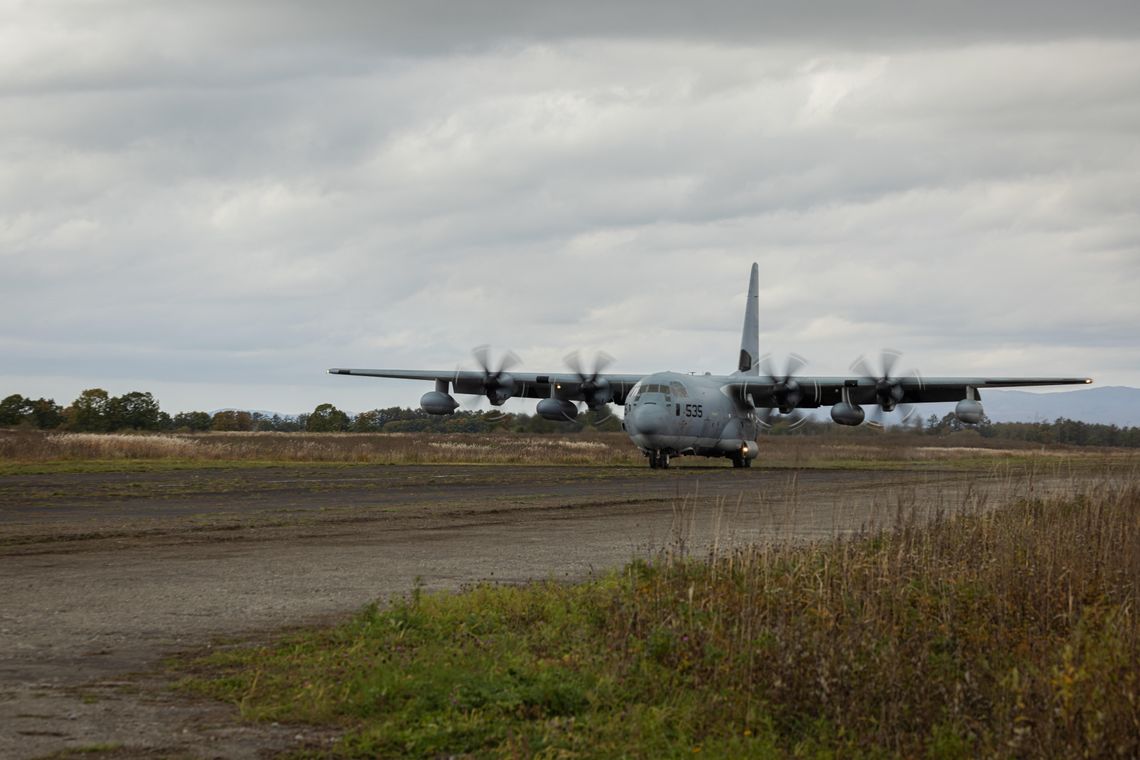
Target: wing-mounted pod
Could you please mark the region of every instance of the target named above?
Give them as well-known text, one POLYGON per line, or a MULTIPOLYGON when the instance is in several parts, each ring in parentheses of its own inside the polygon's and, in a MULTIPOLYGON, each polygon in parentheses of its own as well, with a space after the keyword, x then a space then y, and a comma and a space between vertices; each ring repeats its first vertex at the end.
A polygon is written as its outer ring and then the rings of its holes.
POLYGON ((436 379, 434 390, 424 394, 420 400, 421 409, 429 414, 436 415, 448 415, 453 414, 459 405, 458 401, 448 393, 448 381, 436 379))
POLYGON ((955 408, 955 416, 962 422, 968 424, 980 424, 984 418, 984 410, 979 398, 978 390, 972 386, 966 386, 967 397, 958 402, 955 408))
POLYGON ((552 397, 540 400, 536 407, 537 414, 546 419, 554 421, 572 421, 576 419, 579 412, 576 404, 567 400, 552 397))
POLYGON ((865 414, 861 406, 851 402, 850 395, 850 387, 844 387, 841 392, 841 401, 831 407, 830 413, 832 420, 838 424, 850 426, 856 426, 861 424, 865 418, 865 414))

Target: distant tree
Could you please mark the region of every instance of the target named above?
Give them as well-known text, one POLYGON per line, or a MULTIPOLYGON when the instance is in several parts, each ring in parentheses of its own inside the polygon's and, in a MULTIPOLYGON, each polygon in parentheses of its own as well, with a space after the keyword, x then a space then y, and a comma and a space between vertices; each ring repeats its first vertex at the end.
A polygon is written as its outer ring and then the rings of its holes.
POLYGON ((148 392, 133 391, 122 396, 114 397, 109 400, 108 405, 109 429, 155 430, 160 428, 161 412, 158 401, 148 392))
POLYGON ((111 422, 110 413, 110 398, 108 392, 100 388, 84 390, 65 412, 68 428, 72 430, 90 432, 105 432, 110 429, 111 422))
POLYGON ((295 416, 283 416, 276 414, 271 418, 272 424, 272 429, 281 432, 297 432, 303 430, 304 426, 299 417, 295 416))
POLYGON ((383 427, 385 421, 380 410, 371 410, 359 414, 354 417, 350 426, 350 431, 363 433, 372 432, 379 432, 383 427))
POLYGON ((64 422, 64 409, 52 399, 39 398, 31 403, 31 417, 38 428, 43 429, 54 429, 60 427, 64 422))
POLYGON ((953 412, 945 414, 938 424, 939 430, 953 433, 966 429, 965 426, 953 412))
POLYGON ((568 429, 568 423, 546 419, 536 414, 534 415, 520 415, 516 422, 515 429, 519 432, 542 434, 566 432, 568 429))
POLYGON ((14 394, 0 401, 0 425, 30 425, 42 429, 54 429, 60 427, 64 422, 64 409, 52 399, 41 398, 37 399, 26 398, 18 394, 14 394))
POLYGON ((215 431, 251 431, 253 427, 253 419, 251 413, 246 411, 230 410, 216 412, 211 421, 211 429, 215 431))
POLYGON ((331 432, 344 431, 349 428, 349 418, 347 414, 328 403, 324 403, 317 406, 307 418, 305 428, 309 432, 331 432))
POLYGON ((19 394, 13 394, 0 401, 0 425, 14 426, 23 423, 32 413, 32 401, 19 394))
POLYGON ((171 425, 174 429, 194 431, 207 431, 211 429, 212 419, 209 413, 203 411, 180 412, 172 418, 171 425))

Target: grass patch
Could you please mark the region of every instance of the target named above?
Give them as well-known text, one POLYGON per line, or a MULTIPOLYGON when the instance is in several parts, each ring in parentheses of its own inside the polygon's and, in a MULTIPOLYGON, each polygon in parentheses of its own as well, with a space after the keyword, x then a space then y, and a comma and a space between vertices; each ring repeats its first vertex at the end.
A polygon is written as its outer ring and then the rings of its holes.
POLYGON ((181 688, 230 701, 246 719, 339 726, 344 736, 332 750, 307 752, 342 757, 408 756, 677 757, 700 753, 717 757, 1016 757, 1137 756, 1140 752, 1140 489, 1133 480, 1097 487, 1078 499, 1016 503, 1000 509, 919 523, 904 521, 892 530, 807 545, 754 546, 702 559, 665 554, 588 583, 479 586, 457 594, 413 594, 384 608, 373 606, 334 628, 295 633, 269 646, 235 648, 177 666, 187 672, 181 688))

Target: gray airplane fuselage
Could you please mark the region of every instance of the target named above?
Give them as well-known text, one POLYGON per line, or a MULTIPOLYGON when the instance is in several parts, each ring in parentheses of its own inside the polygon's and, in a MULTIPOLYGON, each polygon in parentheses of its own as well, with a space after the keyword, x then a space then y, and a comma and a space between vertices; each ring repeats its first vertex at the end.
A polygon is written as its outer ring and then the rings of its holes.
POLYGON ((644 452, 662 452, 670 455, 737 456, 750 460, 756 457, 759 424, 752 408, 733 398, 725 389, 723 378, 706 375, 692 375, 664 372, 647 376, 631 390, 624 408, 624 427, 634 444, 644 452))

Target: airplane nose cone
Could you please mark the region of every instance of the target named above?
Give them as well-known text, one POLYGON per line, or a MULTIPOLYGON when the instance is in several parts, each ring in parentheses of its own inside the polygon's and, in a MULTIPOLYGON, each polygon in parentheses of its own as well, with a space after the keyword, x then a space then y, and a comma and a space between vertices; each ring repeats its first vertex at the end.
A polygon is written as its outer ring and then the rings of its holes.
POLYGON ((665 416, 664 409, 657 405, 645 405, 632 409, 627 418, 627 427, 631 432, 641 435, 654 435, 663 432, 665 427, 665 416))

